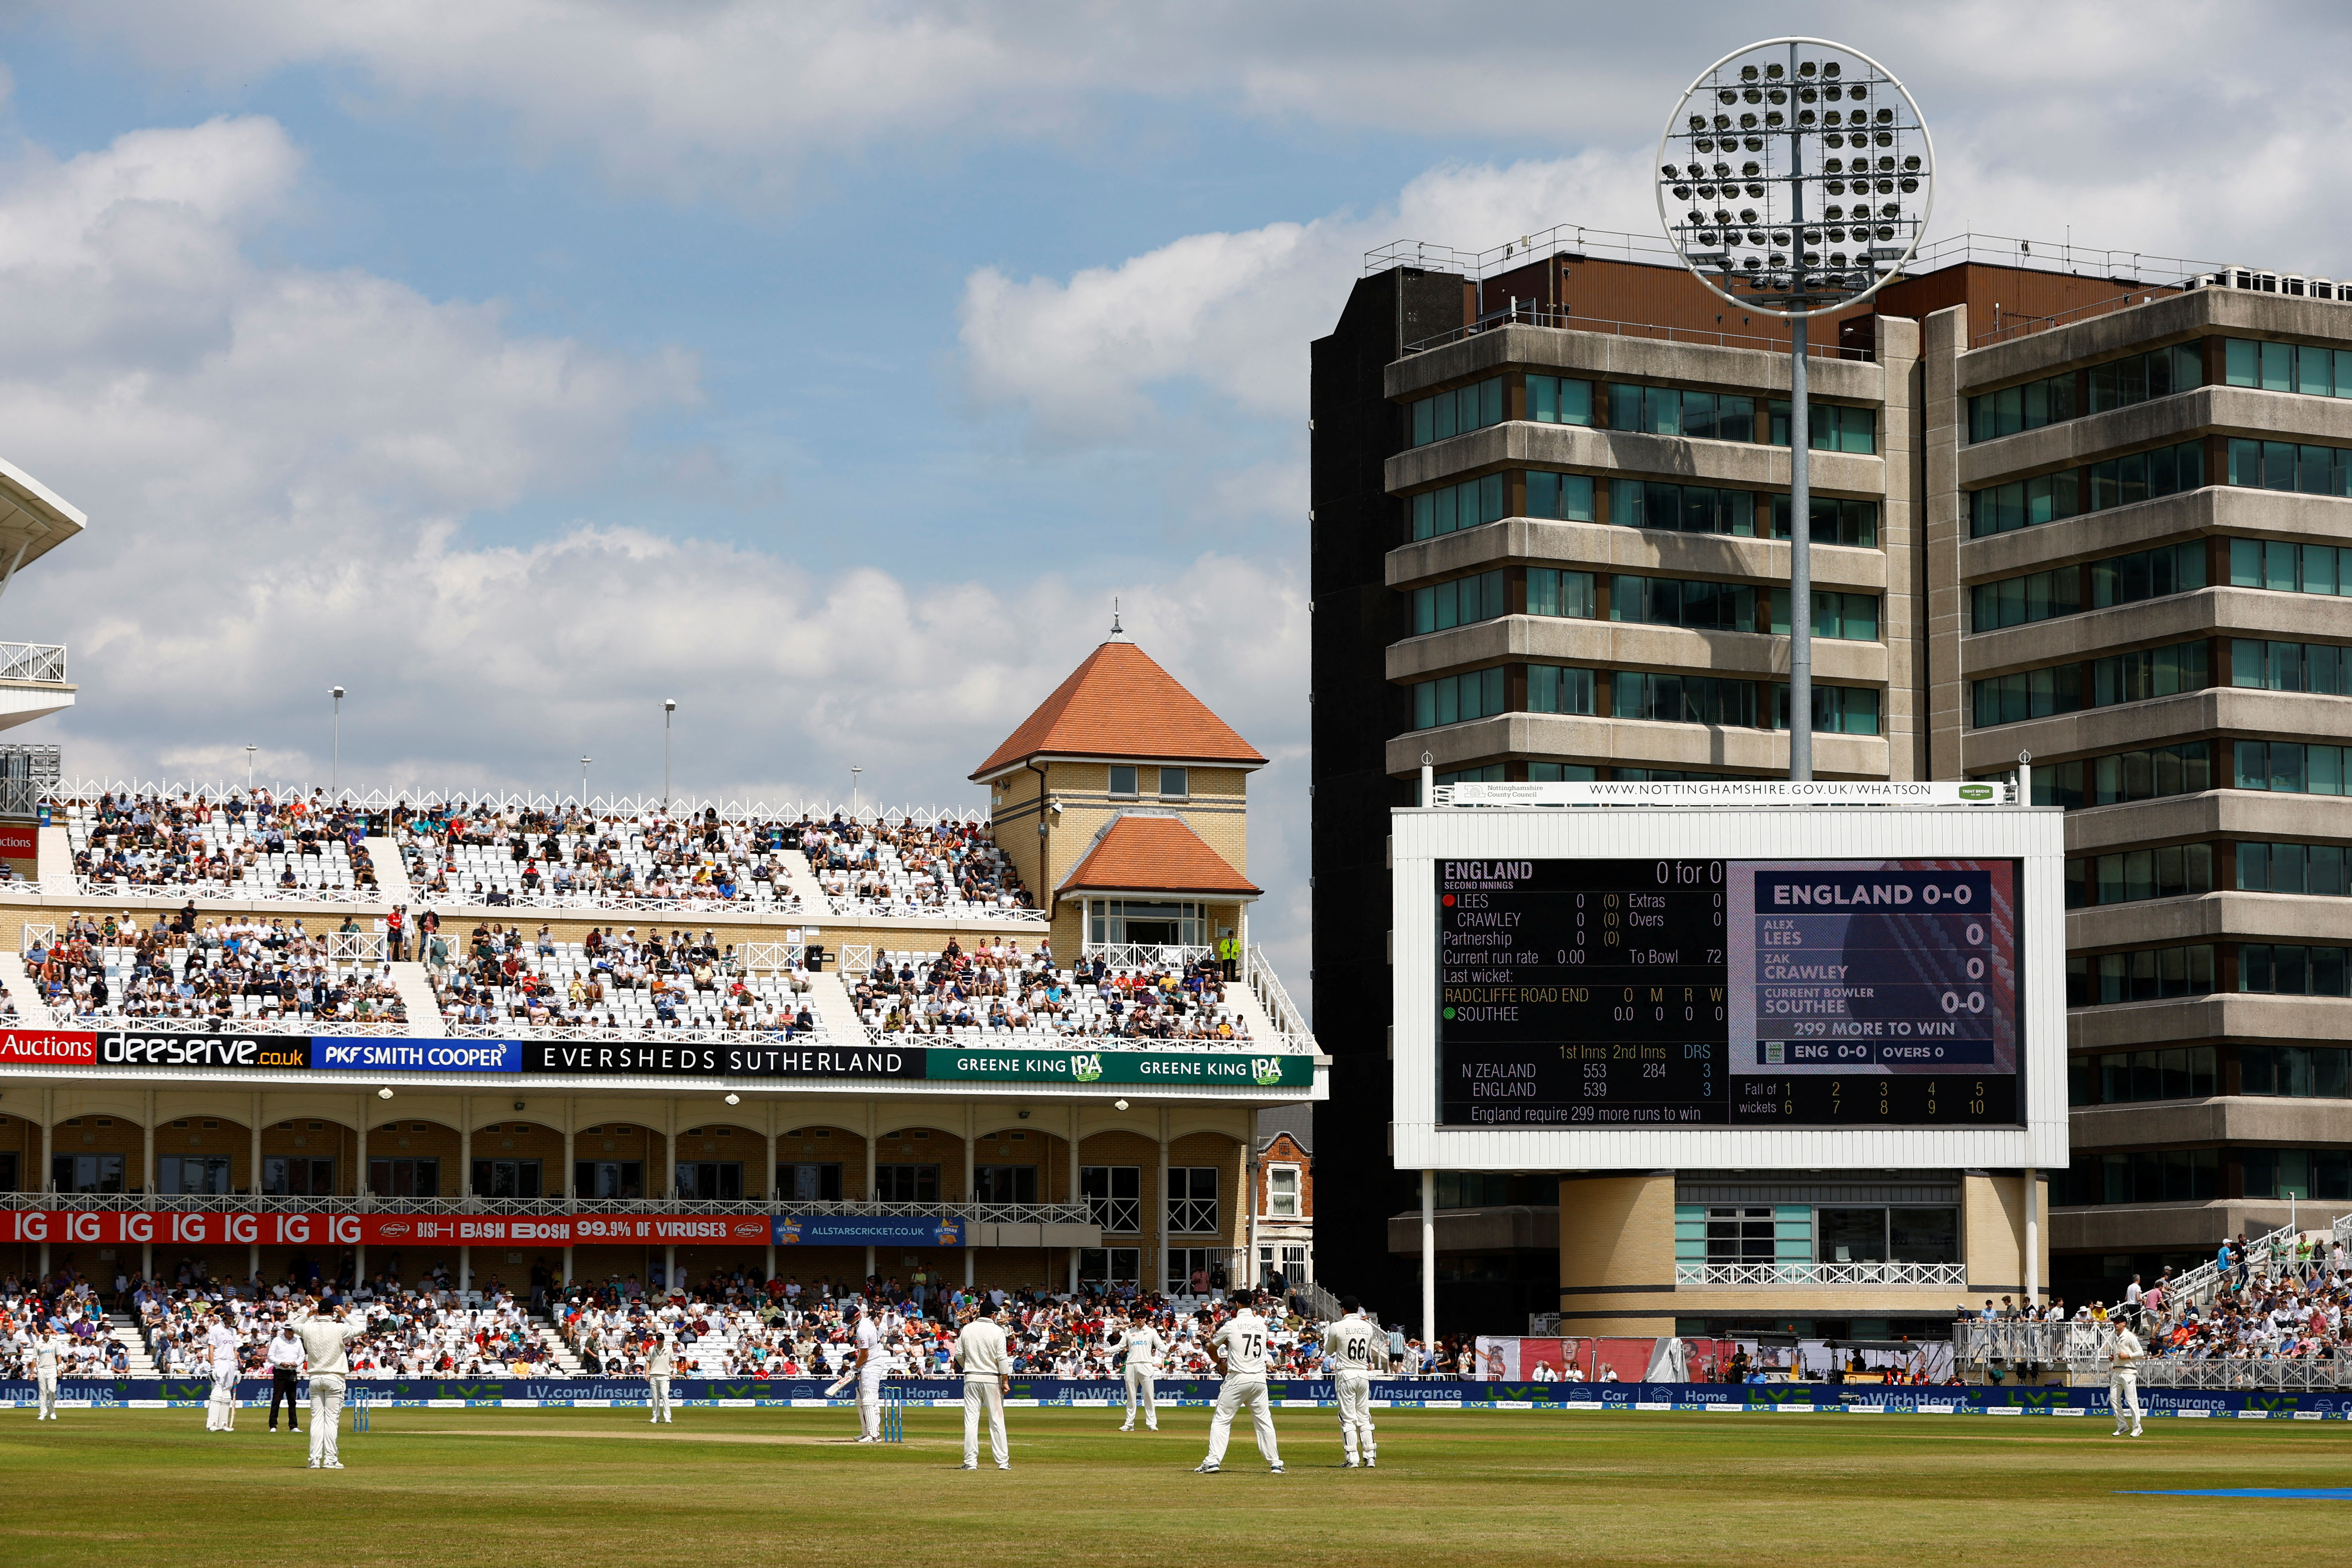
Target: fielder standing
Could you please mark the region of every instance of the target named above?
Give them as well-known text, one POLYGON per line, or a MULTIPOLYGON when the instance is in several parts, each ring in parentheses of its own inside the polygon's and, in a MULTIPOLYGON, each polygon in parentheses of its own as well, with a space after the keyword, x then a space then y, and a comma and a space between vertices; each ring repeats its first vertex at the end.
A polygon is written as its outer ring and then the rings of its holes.
POLYGON ((236 1385, 239 1373, 237 1338, 217 1310, 213 1315, 204 1339, 209 1352, 213 1386, 207 1400, 207 1431, 233 1431, 236 1410, 236 1385))
POLYGON ((961 1469, 977 1470, 979 1420, 984 1407, 988 1415, 992 1453, 1000 1470, 1009 1470, 1009 1444, 1003 1416, 1003 1382, 1013 1370, 1003 1327, 995 1319, 1002 1309, 975 1310, 959 1335, 953 1357, 964 1375, 964 1439, 961 1469))
POLYGON ((1275 1475, 1285 1474, 1271 1415, 1265 1374, 1269 1335, 1268 1324, 1255 1310, 1255 1292, 1244 1289, 1234 1293, 1239 1310, 1210 1336, 1210 1347, 1225 1363, 1225 1376, 1213 1419, 1207 1456, 1196 1473, 1218 1474, 1230 1437, 1230 1430, 1234 1415, 1245 1403, 1251 1411, 1256 1445, 1275 1475))
POLYGON ((1148 1430, 1158 1431, 1155 1381, 1167 1343, 1143 1313, 1136 1313, 1129 1319, 1120 1335, 1108 1347, 1116 1353, 1122 1352, 1125 1384, 1125 1421, 1119 1431, 1133 1431, 1139 1397, 1148 1430))
POLYGON ((349 1370, 346 1345, 364 1331, 363 1324, 346 1319, 346 1308, 339 1301, 329 1312, 320 1312, 316 1298, 305 1298, 306 1315, 295 1323, 309 1367, 311 1443, 308 1468, 342 1469, 338 1452, 339 1424, 349 1370))
POLYGON ((2142 1436, 2142 1412, 2137 1386, 2137 1367, 2146 1350, 2132 1328, 2137 1313, 2131 1313, 2119 1323, 2113 1344, 2110 1380, 2110 1400, 2116 1421, 2115 1436, 2142 1436), (2126 1405, 2129 1411, 2130 1427, 2126 1435, 2125 1425, 2126 1405))
POLYGON ((1387 1334, 1363 1314, 1359 1300, 1351 1295, 1342 1300, 1343 1316, 1326 1327, 1322 1341, 1326 1363, 1332 1368, 1345 1455, 1343 1468, 1359 1467, 1376 1468, 1376 1450, 1369 1402, 1371 1373, 1388 1370, 1387 1334))
POLYGON ((656 1335, 648 1336, 647 1368, 651 1410, 649 1424, 671 1423, 671 1381, 674 1372, 675 1361, 672 1336, 666 1331, 656 1335))
POLYGON ((33 1359, 38 1398, 38 1420, 53 1420, 57 1418, 57 1405, 60 1369, 60 1340, 52 1328, 43 1326, 37 1329, 33 1342, 33 1359))

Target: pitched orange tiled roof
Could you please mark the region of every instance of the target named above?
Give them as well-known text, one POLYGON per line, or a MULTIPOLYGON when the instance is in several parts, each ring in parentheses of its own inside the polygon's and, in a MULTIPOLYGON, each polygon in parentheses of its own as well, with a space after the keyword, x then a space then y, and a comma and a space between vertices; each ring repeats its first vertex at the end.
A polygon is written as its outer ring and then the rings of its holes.
POLYGON ((1134 644, 1118 639, 1102 644, 971 776, 977 781, 1008 765, 1041 754, 1123 757, 1191 762, 1262 764, 1267 760, 1134 644))
POLYGON ((1121 814, 1063 882, 1061 892, 1086 890, 1168 892, 1254 896, 1261 893, 1180 818, 1121 814))

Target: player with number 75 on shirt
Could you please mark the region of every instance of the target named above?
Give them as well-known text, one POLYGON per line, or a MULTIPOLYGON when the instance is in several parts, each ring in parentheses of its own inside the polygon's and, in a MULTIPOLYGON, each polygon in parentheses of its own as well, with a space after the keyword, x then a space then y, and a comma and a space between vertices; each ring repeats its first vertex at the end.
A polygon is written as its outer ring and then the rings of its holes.
POLYGON ((1220 1472, 1235 1413, 1246 1404, 1251 1412, 1257 1447, 1274 1474, 1285 1474, 1270 1410, 1266 1376, 1270 1326, 1255 1311, 1255 1292, 1244 1290, 1236 1294, 1237 1311, 1210 1336, 1209 1345, 1225 1364, 1225 1378, 1213 1417, 1207 1458, 1195 1470, 1205 1475, 1220 1472))

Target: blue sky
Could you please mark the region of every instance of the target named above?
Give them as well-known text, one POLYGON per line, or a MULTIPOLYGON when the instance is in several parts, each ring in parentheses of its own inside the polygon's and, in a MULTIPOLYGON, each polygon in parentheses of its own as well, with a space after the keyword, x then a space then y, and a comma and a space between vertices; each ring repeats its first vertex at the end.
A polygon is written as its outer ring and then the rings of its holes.
MULTIPOLYGON (((1258 931, 1304 979, 1306 352, 1342 303, 1366 247, 1405 237, 1475 248, 1559 221, 1646 230, 1648 143, 1685 80, 1752 26, 1732 7, 1684 7, 1669 30, 1619 8, 1503 3, 1469 28, 1422 8, 1306 0, 1293 6, 468 0, 309 6, 288 0, 87 0, 13 9, 0 35, 0 452, 90 513, 89 532, 18 581, 5 636, 68 643, 80 705, 21 737, 58 741, 70 774, 140 779, 235 776, 249 741, 281 779, 324 772, 329 684, 345 685, 344 778, 398 784, 567 788, 586 749, 597 789, 658 785, 660 697, 677 696, 682 786, 780 802, 840 794, 853 762, 887 800, 980 803, 962 775, 1098 640, 1117 594, 1137 638, 1276 760, 1253 788, 1254 873, 1270 889, 1258 931)), ((2325 8, 1983 5, 1889 17, 1881 7, 1821 6, 1801 25, 1874 50, 1914 84, 1939 136, 1938 231, 1974 227, 2352 274, 2335 201, 2346 112, 2321 78, 2287 75, 2265 39, 2296 36, 2299 59, 2341 53, 2344 19, 2325 8)))

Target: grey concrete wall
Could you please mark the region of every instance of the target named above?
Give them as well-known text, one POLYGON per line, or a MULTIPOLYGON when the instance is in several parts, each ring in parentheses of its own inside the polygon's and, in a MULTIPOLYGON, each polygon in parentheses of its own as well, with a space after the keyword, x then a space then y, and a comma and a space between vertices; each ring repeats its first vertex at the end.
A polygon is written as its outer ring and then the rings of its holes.
MULTIPOLYGON (((1507 422, 1437 441, 1387 458, 1384 481, 1391 491, 1416 490, 1494 469, 1534 465, 1711 485, 1787 491, 1791 482, 1789 448, 1749 442, 1710 440, 1571 426, 1507 422)), ((1817 493, 1859 499, 1878 499, 1885 489, 1885 461, 1880 457, 1813 451, 1808 480, 1817 493)))
POLYGON ((2066 922, 2069 951, 2103 950, 2219 941, 2225 937, 2252 941, 2352 945, 2352 899, 2248 892, 2225 889, 2203 895, 2107 905, 2070 911, 2066 922))
MULTIPOLYGON (((2020 749, 2030 751, 2039 763, 2143 748, 2219 731, 2239 735, 2263 735, 2341 745, 2352 741, 2352 698, 2231 688, 2212 689, 1968 731, 1963 743, 1963 763, 1971 773, 2012 763, 2020 749)), ((2217 769, 2226 760, 2216 754, 2217 769)))
MULTIPOLYGON (((1643 624, 1554 617, 1513 616, 1410 638, 1386 650, 1390 679, 1416 682, 1439 673, 1525 658, 1581 665, 1667 671, 1700 670, 1738 676, 1785 678, 1790 665, 1789 638, 1762 634, 1696 630, 1643 624)), ((1887 679, 1888 650, 1878 643, 1817 638, 1813 641, 1815 675, 1832 684, 1877 685, 1887 679)))
MULTIPOLYGON (((1882 703, 1881 731, 1888 742, 1890 777, 1902 780, 1930 777, 1928 742, 1930 700, 1927 665, 1932 626, 1926 613, 1928 556, 1925 527, 1927 470, 1924 431, 1926 376, 1919 324, 1903 318, 1883 317, 1878 321, 1877 349, 1885 380, 1881 442, 1885 489, 1881 513, 1880 544, 1888 583, 1893 586, 1882 606, 1881 635, 1887 649, 1887 690, 1882 703)), ((1822 552, 1812 555, 1816 582, 1821 582, 1822 552)))
POLYGON ((1966 508, 1957 485, 1957 450, 1965 430, 1965 405, 1957 392, 1956 358, 1968 342, 1969 312, 1965 304, 1934 313, 1924 322, 1922 443, 1924 606, 1927 639, 1926 728, 1928 778, 1953 779, 1964 772, 1960 743, 1966 699, 1959 656, 1968 607, 1958 570, 1958 549, 1968 529, 1966 508))
MULTIPOLYGON (((1789 579, 1790 545, 1778 541, 1528 519, 1507 520, 1398 547, 1386 557, 1386 576, 1391 586, 1403 587, 1512 563, 1674 576, 1785 584, 1789 579)), ((1817 588, 1885 592, 1889 588, 1888 555, 1877 550, 1816 544, 1811 554, 1817 588)))
POLYGON ((2206 534, 2352 542, 2352 499, 2285 493, 2233 487, 2215 487, 1963 542, 1959 570, 1963 580, 1973 583, 2140 550, 2168 541, 2206 534))
POLYGON ((1961 388, 1972 393, 2042 377, 2132 352, 2213 333, 2230 336, 2352 342, 2352 304, 2226 289, 2206 289, 2178 295, 1963 353, 1957 366, 1961 388))
MULTIPOLYGON (((1531 326, 1505 326, 1393 362, 1385 370, 1385 394, 1391 398, 1412 398, 1440 388, 1475 380, 1507 368, 1784 395, 1790 385, 1790 357, 1786 350, 1747 348, 1531 326)), ((1810 357, 1809 388, 1817 396, 1850 402, 1881 402, 1884 376, 1879 363, 1815 354, 1810 357)))
POLYGON ((2252 1096, 2126 1105, 2074 1108, 2070 1113, 2071 1139, 2076 1150, 2093 1151, 2212 1145, 2226 1142, 2304 1146, 2352 1142, 2352 1101, 2304 1098, 2252 1096))
POLYGON ((2352 999, 2233 994, 2128 1004, 2075 1010, 2069 1015, 2069 1047, 2074 1050, 2115 1050, 2229 1040, 2273 1039, 2291 1042, 2342 1044, 2352 1037, 2352 999))
MULTIPOLYGON (((2352 401, 2227 386, 2205 387, 1960 447, 1958 462, 1959 484, 1969 489, 2098 460, 2123 452, 2179 442, 2211 433, 2338 446, 2352 445, 2352 401)), ((2211 475, 2208 479, 2217 483, 2226 475, 2211 475)))
MULTIPOLYGON (((1485 759, 1510 755, 1596 763, 1675 769, 1714 769, 1784 774, 1788 764, 1786 734, 1775 731, 1548 714, 1511 713, 1396 736, 1387 746, 1388 772, 1401 778, 1416 773, 1425 750, 1441 772, 1485 759)), ((1816 770, 1824 776, 1885 778, 1887 742, 1881 737, 1816 734, 1816 770)))
POLYGON ((2225 837, 2288 841, 2352 841, 2352 798, 2221 789, 2148 801, 2085 808, 2066 815, 2066 845, 2069 854, 2095 853, 2136 845, 2173 843, 2225 837))

